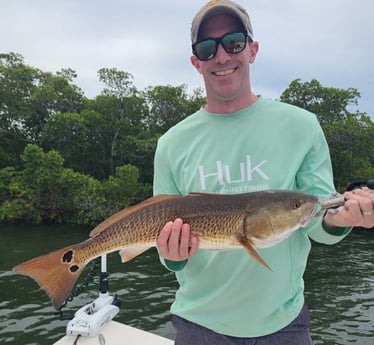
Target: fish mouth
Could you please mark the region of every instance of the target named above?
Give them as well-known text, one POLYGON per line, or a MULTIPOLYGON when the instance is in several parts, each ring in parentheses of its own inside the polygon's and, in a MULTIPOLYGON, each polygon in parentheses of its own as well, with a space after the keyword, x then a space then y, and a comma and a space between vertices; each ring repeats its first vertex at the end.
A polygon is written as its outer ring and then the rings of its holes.
POLYGON ((301 227, 303 227, 307 226, 310 221, 317 215, 320 209, 319 205, 317 203, 306 215, 301 221, 301 227))

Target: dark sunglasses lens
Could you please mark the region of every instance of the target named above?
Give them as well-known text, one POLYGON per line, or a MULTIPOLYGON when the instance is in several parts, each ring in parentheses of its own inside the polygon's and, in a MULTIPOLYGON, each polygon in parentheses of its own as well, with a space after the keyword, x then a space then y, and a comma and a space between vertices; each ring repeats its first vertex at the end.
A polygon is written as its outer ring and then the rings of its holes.
POLYGON ((245 49, 247 37, 245 33, 241 32, 235 32, 227 34, 220 38, 212 39, 207 39, 196 43, 193 47, 195 55, 201 60, 208 60, 212 59, 216 55, 219 44, 222 44, 226 52, 231 54, 235 54, 239 53, 245 49))
POLYGON ((244 49, 246 45, 246 38, 244 33, 240 32, 236 33, 231 33, 226 35, 222 38, 222 42, 223 46, 226 51, 227 52, 233 54, 239 53, 244 50, 244 49))
POLYGON ((216 53, 217 49, 217 45, 214 39, 208 39, 208 40, 202 41, 196 44, 195 47, 195 53, 197 57, 201 60, 208 60, 214 57, 216 53))

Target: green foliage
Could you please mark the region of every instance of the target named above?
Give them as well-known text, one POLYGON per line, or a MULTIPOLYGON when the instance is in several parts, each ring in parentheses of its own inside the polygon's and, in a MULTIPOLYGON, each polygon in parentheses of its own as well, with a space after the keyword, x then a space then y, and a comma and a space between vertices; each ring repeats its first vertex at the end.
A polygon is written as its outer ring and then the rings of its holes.
MULTIPOLYGON (((134 85, 132 74, 113 68, 103 68, 98 71, 98 78, 104 85, 103 91, 93 99, 87 99, 74 83, 77 75, 73 69, 63 69, 55 74, 26 65, 21 54, 10 53, 0 55, 0 221, 37 223, 44 222, 66 222, 80 224, 96 224, 113 213, 150 196, 153 179, 153 160, 157 139, 172 126, 196 111, 206 102, 201 89, 195 89, 188 95, 186 85, 174 86, 151 86, 140 92, 134 85)), ((330 146, 336 185, 342 189, 352 180, 374 178, 373 130, 374 126, 370 117, 356 109, 360 95, 357 89, 351 88, 346 90, 322 86, 316 79, 303 83, 296 78, 281 96, 281 100, 308 109, 316 114, 326 134, 330 146)))
POLYGON ((42 221, 55 222, 62 222, 63 209, 61 203, 61 196, 63 187, 60 182, 60 179, 63 168, 63 158, 55 151, 44 153, 41 148, 32 144, 26 146, 24 153, 21 156, 23 163, 23 167, 21 185, 24 189, 28 191, 28 197, 31 202, 40 213, 42 221))
POLYGON ((75 172, 71 169, 64 169, 61 176, 61 184, 64 188, 62 198, 63 196, 63 205, 65 212, 64 217, 64 221, 68 223, 79 224, 88 224, 93 225, 98 223, 108 216, 106 209, 106 205, 107 201, 104 196, 102 190, 102 186, 100 182, 92 177, 75 172))
POLYGON ((132 95, 136 93, 136 89, 133 84, 132 79, 133 81, 133 76, 127 72, 121 71, 115 68, 103 68, 98 71, 99 80, 105 84, 102 94, 109 96, 113 96, 119 99, 125 98, 132 95))
POLYGON ((1 202, 0 207, 0 221, 42 223, 40 222, 59 223, 65 222, 79 224, 96 224, 119 210, 132 204, 134 200, 140 201, 150 195, 151 189, 149 185, 143 185, 139 180, 139 173, 136 167, 129 165, 117 168, 115 176, 111 176, 108 180, 101 182, 91 177, 63 167, 63 158, 55 151, 44 152, 41 148, 36 145, 31 144, 26 147, 22 157, 23 165, 22 170, 18 172, 13 168, 5 168, 0 171, 0 177, 3 177, 0 187, 1 202))
POLYGON ((30 97, 31 109, 31 116, 25 117, 25 123, 26 127, 31 134, 35 142, 38 142, 40 132, 42 131, 44 125, 51 115, 62 112, 78 112, 83 108, 84 100, 80 90, 75 86, 70 84, 66 78, 62 76, 56 76, 50 73, 44 73, 40 75, 39 84, 30 97))
POLYGON ((19 174, 14 167, 6 167, 8 168, 1 169, 0 172, 0 203, 1 203, 5 201, 11 196, 9 193, 9 186, 12 180, 16 178, 19 174))
POLYGON ((12 53, 8 54, 0 54, 0 135, 2 139, 0 143, 0 158, 0 168, 10 165, 14 166, 20 164, 20 156, 28 142, 39 144, 40 133, 51 115, 60 112, 79 112, 87 102, 80 89, 70 82, 74 75, 72 70, 63 70, 60 74, 54 75, 29 66, 24 63, 23 57, 17 54, 12 53))
POLYGON ((299 106, 316 114, 319 121, 325 133, 330 149, 335 181, 338 190, 343 191, 349 183, 355 180, 369 179, 374 177, 374 154, 372 149, 374 137, 374 124, 369 116, 354 109, 358 104, 360 93, 354 87, 347 90, 329 87, 323 87, 316 79, 309 82, 302 83, 299 79, 295 79, 283 93, 280 99, 285 102, 299 106))
POLYGON ((4 202, 1 206, 0 211, 0 221, 12 223, 26 223, 39 224, 41 221, 41 216, 39 212, 29 203, 25 200, 19 199, 15 199, 13 200, 8 200, 4 202))
POLYGON ((343 190, 351 182, 355 180, 367 180, 374 177, 374 155, 371 148, 373 144, 374 132, 374 124, 370 122, 365 125, 361 122, 353 118, 349 118, 334 124, 329 124, 324 126, 326 137, 329 144, 333 167, 335 174, 335 183, 339 190, 343 190))
POLYGON ((112 176, 106 181, 103 182, 103 190, 106 201, 108 199, 107 216, 114 213, 139 201, 151 195, 151 185, 142 185, 139 181, 139 173, 138 168, 132 165, 124 165, 116 169, 116 174, 112 176))
POLYGON ((0 170, 1 185, 0 186, 0 222, 3 221, 17 223, 23 222, 40 223, 42 218, 41 214, 33 205, 31 190, 26 187, 23 181, 22 173, 17 171, 12 167, 8 167, 0 170))
POLYGON ((42 147, 46 150, 56 149, 64 159, 65 165, 70 167, 74 170, 85 174, 89 174, 100 178, 106 175, 105 166, 106 162, 105 160, 109 153, 105 151, 105 134, 106 124, 105 120, 101 114, 90 110, 85 110, 80 113, 59 113, 52 115, 44 127, 41 133, 41 141, 42 147))
POLYGON ((0 54, 0 135, 1 139, 0 144, 0 154, 2 159, 0 161, 0 168, 12 165, 13 166, 17 164, 19 160, 19 156, 28 140, 28 135, 24 128, 24 118, 29 117, 31 107, 30 100, 30 96, 33 92, 35 88, 34 81, 38 76, 40 72, 36 69, 25 65, 22 56, 12 53, 10 54, 0 54))
POLYGON ((156 86, 147 88, 144 94, 150 109, 146 122, 147 128, 153 133, 157 133, 161 134, 168 130, 169 128, 197 110, 205 103, 205 99, 202 95, 202 90, 196 90, 192 97, 187 96, 186 85, 182 85, 177 87, 167 86, 156 86))
POLYGON ((323 87, 317 80, 313 79, 309 82, 302 83, 299 79, 295 79, 281 95, 280 100, 300 107, 308 110, 317 115, 318 119, 322 126, 326 124, 330 124, 345 120, 349 117, 356 117, 357 114, 350 112, 350 108, 358 105, 358 101, 360 94, 358 90, 353 88, 348 88, 347 90, 330 87, 323 87))

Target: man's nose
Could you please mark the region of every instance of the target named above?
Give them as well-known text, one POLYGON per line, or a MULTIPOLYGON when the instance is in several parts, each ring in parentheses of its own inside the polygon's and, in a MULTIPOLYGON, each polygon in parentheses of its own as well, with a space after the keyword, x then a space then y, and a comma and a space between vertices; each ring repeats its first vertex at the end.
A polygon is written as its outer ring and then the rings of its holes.
POLYGON ((220 43, 217 48, 217 52, 215 57, 214 58, 216 63, 224 64, 227 61, 231 59, 231 54, 227 53, 223 47, 221 43, 220 43))

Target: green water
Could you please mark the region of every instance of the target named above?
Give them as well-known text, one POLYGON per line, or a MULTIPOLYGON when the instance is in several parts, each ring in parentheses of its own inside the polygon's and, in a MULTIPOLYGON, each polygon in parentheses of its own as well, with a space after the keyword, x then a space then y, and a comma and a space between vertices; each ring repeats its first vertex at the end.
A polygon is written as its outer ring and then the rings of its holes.
MULTIPOLYGON (((305 276, 306 298, 312 313, 312 336, 315 344, 332 345, 369 345, 374 343, 374 231, 355 232, 335 246, 314 245, 305 276)), ((18 227, 0 225, 0 344, 31 345, 49 345, 64 335, 67 322, 55 314, 48 298, 30 278, 13 274, 10 268, 25 260, 72 243, 77 243, 87 238, 89 229, 68 226, 18 227)), ((127 264, 121 264, 117 253, 108 256, 109 285, 110 293, 116 293, 121 301, 121 311, 115 320, 173 339, 174 334, 169 318, 169 307, 173 300, 176 284, 173 274, 165 270, 160 264, 155 250, 152 249, 127 264)), ((95 299, 98 294, 98 278, 64 309, 64 315, 69 316, 81 306, 95 299)))

